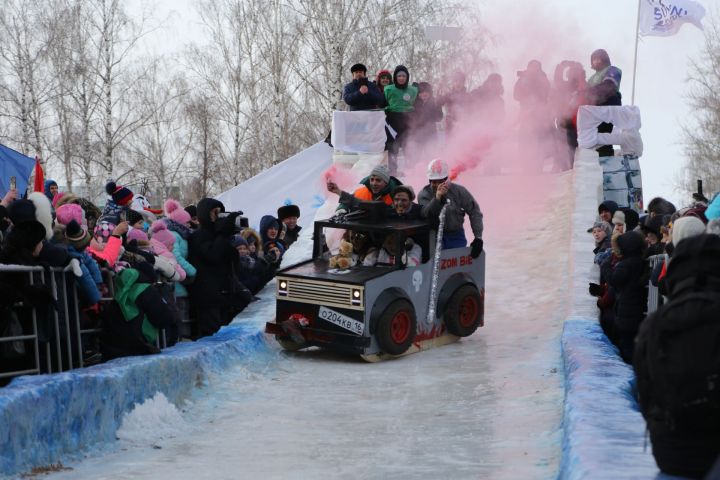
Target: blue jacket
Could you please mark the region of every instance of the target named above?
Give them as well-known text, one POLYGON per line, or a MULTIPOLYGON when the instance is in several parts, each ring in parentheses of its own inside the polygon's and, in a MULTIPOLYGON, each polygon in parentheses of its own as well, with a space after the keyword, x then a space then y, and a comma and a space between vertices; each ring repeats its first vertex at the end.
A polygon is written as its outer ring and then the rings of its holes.
POLYGON ((360 85, 358 80, 354 80, 345 85, 343 93, 343 100, 349 107, 349 111, 367 110, 379 108, 385 104, 385 100, 384 96, 377 86, 375 82, 369 81, 367 85, 369 91, 365 94, 359 93, 360 85))
POLYGON ((78 286, 83 306, 96 304, 100 299, 100 294, 97 285, 103 283, 99 267, 96 261, 85 251, 79 252, 72 246, 68 244, 67 251, 70 256, 79 260, 82 272, 82 276, 77 278, 78 286))
MULTIPOLYGON (((176 231, 170 230, 174 235, 176 240, 173 247, 173 254, 180 265, 186 273, 186 277, 195 277, 197 272, 194 266, 188 262, 187 258, 188 256, 188 244, 186 239, 176 231)), ((187 297, 188 293, 186 287, 180 282, 174 282, 175 288, 175 297, 187 297)))

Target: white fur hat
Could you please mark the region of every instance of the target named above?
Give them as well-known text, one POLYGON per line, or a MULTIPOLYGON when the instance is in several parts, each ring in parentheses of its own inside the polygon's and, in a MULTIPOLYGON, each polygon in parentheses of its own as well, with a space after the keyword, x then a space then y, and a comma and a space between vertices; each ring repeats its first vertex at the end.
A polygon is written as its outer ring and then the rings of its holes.
POLYGON ((683 239, 687 238, 705 233, 705 224, 699 219, 695 217, 681 217, 673 222, 672 231, 672 241, 675 248, 683 239))
POLYGON ((49 240, 53 235, 53 224, 52 207, 50 202, 46 195, 42 192, 33 192, 28 195, 28 200, 32 201, 36 209, 35 216, 37 221, 45 227, 46 235, 46 239, 49 240))

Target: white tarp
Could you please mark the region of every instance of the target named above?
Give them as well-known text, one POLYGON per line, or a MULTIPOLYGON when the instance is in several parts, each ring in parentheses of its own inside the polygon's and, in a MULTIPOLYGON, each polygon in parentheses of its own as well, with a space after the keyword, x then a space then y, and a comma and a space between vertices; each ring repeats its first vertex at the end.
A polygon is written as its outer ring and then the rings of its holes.
POLYGON ((324 198, 319 193, 324 185, 322 175, 332 164, 333 149, 323 141, 318 143, 225 192, 218 195, 217 199, 223 202, 226 211, 242 210, 252 226, 256 229, 263 214, 277 216, 277 209, 288 201, 301 207, 301 216, 298 223, 304 227, 312 225, 316 210, 322 205, 324 198))
POLYGON ((333 112, 331 143, 337 151, 352 153, 380 153, 384 151, 386 139, 385 126, 385 113, 381 110, 372 110, 368 111, 337 111, 333 112))
POLYGON ((592 149, 600 145, 620 145, 622 153, 641 156, 643 151, 643 145, 639 130, 641 126, 640 109, 636 106, 580 106, 577 123, 578 133, 578 143, 581 148, 592 149), (597 128, 602 122, 613 123, 613 133, 598 133, 597 128))

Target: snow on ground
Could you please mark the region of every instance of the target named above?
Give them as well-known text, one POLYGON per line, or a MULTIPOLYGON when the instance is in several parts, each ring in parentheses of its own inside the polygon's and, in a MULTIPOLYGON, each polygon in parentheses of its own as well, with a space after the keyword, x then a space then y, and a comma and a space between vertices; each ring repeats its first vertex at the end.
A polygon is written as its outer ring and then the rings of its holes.
MULTIPOLYGON (((556 478, 561 452, 561 425, 563 394, 559 340, 568 305, 567 257, 572 199, 571 174, 530 178, 508 177, 465 178, 485 212, 487 260, 485 326, 471 337, 451 345, 375 365, 323 351, 284 353, 272 342, 251 361, 212 378, 184 405, 176 407, 157 397, 127 416, 116 444, 72 467, 72 471, 55 474, 53 478, 137 479, 300 478, 453 478, 533 479, 556 478), (175 431, 169 433, 167 420, 178 417, 175 431)), ((273 285, 235 321, 253 321, 259 328, 274 315, 273 285)), ((296 247, 309 252, 307 243, 296 247)))

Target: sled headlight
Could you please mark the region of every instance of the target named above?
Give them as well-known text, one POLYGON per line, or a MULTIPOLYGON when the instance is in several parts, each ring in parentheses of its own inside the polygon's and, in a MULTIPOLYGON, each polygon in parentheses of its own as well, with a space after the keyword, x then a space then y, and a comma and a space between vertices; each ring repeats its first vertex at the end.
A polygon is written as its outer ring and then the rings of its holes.
POLYGON ((288 293, 288 284, 287 280, 280 280, 278 283, 278 294, 281 295, 286 296, 288 293))
POLYGON ((361 304, 362 300, 362 294, 360 289, 352 289, 352 290, 351 304, 356 306, 361 304))

